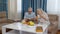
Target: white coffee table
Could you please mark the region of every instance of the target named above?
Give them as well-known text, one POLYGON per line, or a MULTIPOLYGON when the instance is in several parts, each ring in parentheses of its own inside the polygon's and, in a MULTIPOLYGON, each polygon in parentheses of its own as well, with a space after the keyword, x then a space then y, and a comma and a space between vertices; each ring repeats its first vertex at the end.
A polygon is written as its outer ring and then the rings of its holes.
POLYGON ((47 29, 48 25, 46 24, 41 25, 43 24, 38 24, 43 27, 43 32, 36 32, 36 27, 37 25, 32 26, 24 25, 23 25, 19 22, 15 23, 9 24, 8 25, 2 26, 2 34, 15 34, 19 33, 14 30, 17 30, 21 32, 18 34, 22 34, 21 31, 30 32, 30 33, 41 34, 48 34, 48 27, 47 29), (12 31, 6 32, 6 28, 13 29, 12 31))

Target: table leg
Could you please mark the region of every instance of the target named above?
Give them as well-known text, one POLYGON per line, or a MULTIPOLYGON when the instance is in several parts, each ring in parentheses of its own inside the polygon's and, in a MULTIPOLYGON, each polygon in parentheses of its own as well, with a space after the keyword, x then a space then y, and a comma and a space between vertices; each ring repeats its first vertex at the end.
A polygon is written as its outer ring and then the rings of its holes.
POLYGON ((4 27, 2 27, 2 34, 6 34, 6 28, 4 27))
POLYGON ((19 34, 22 34, 22 31, 19 31, 19 34))
POLYGON ((39 33, 35 33, 38 34, 43 34, 43 32, 37 32, 39 33))
POLYGON ((48 27, 46 30, 46 34, 48 34, 48 27))
POLYGON ((48 34, 48 29, 46 29, 44 33, 44 34, 48 34))

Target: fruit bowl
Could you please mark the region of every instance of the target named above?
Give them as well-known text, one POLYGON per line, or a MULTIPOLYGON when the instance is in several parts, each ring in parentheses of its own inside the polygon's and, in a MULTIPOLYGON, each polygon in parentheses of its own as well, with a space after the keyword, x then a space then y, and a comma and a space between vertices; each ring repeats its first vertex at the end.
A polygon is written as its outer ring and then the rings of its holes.
POLYGON ((27 21, 29 22, 23 21, 22 20, 22 24, 26 24, 30 26, 34 26, 35 23, 32 21, 27 21))

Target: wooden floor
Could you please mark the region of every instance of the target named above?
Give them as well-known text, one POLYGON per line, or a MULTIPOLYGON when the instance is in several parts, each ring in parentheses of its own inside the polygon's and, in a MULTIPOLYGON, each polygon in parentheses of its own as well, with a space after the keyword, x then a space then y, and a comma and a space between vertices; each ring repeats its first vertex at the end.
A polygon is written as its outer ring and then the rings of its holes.
MULTIPOLYGON (((57 34, 60 34, 60 31, 58 31, 57 34)), ((1 34, 1 33, 0 32, 0 34, 1 34)))
POLYGON ((56 33, 59 34, 60 34, 60 30, 56 33))

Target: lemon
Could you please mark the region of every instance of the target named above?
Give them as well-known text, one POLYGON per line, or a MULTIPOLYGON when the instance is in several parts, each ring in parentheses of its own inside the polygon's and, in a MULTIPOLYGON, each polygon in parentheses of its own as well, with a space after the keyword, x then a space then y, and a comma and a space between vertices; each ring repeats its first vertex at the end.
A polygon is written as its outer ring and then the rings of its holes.
POLYGON ((34 22, 30 21, 29 24, 31 26, 35 25, 34 24, 34 22))

